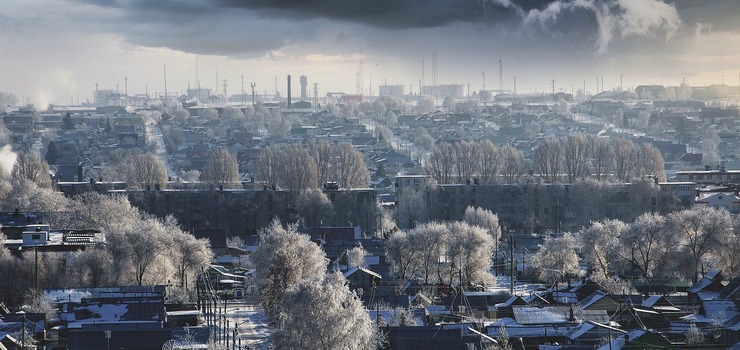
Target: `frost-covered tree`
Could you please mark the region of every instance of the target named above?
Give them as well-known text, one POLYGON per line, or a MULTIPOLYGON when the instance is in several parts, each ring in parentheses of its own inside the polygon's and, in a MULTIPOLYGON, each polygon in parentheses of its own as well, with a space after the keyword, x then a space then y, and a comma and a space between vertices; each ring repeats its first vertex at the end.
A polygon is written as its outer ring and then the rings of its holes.
POLYGON ((82 251, 75 253, 68 266, 69 272, 69 276, 71 277, 72 285, 80 287, 99 287, 111 285, 110 279, 112 259, 111 254, 102 246, 94 246, 82 251))
POLYGON ((495 182, 499 167, 498 160, 498 149, 490 140, 486 139, 477 143, 478 150, 477 153, 479 156, 478 162, 479 176, 479 180, 481 184, 487 184, 495 182))
POLYGON ((598 180, 604 180, 613 167, 614 153, 608 140, 602 137, 589 137, 590 146, 592 157, 592 162, 593 176, 598 180))
POLYGON ((132 206, 125 195, 105 195, 94 192, 88 192, 75 197, 67 211, 69 216, 66 227, 70 229, 96 229, 106 232, 108 228, 114 225, 123 225, 132 224, 139 219, 139 210, 132 206))
POLYGON ((617 138, 612 141, 612 149, 614 153, 614 172, 616 175, 618 181, 625 182, 630 180, 639 154, 636 145, 630 140, 622 138, 617 138))
POLYGON ((367 187, 370 178, 367 166, 364 161, 364 157, 351 143, 341 143, 334 148, 334 156, 332 162, 332 167, 334 171, 333 181, 335 179, 342 188, 362 188, 367 187))
POLYGON ((158 186, 162 188, 166 185, 168 178, 167 169, 162 160, 152 153, 131 155, 125 162, 126 176, 126 180, 128 185, 135 188, 143 188, 152 189, 158 186))
POLYGON ((670 276, 675 264, 676 257, 675 252, 678 245, 678 239, 669 228, 666 217, 650 213, 646 213, 637 218, 624 232, 619 238, 622 245, 629 250, 629 255, 634 267, 642 278, 652 284, 658 279, 670 276))
POLYGON ((508 145, 499 150, 498 158, 500 166, 499 169, 502 177, 505 183, 512 183, 524 173, 525 169, 525 164, 523 155, 515 148, 512 146, 508 145))
POLYGON ((413 275, 418 269, 423 252, 420 247, 412 245, 407 232, 398 230, 391 233, 389 238, 384 242, 385 254, 386 258, 390 266, 391 271, 398 279, 405 280, 413 275))
POLYGON ((578 242, 572 234, 568 233, 558 238, 546 237, 536 253, 532 257, 531 265, 537 272, 539 280, 545 282, 552 284, 562 281, 569 276, 577 276, 579 273, 579 258, 576 252, 578 246, 578 242))
POLYGON ((272 145, 261 152, 259 157, 256 162, 254 171, 257 176, 258 181, 269 188, 275 188, 278 184, 282 154, 280 147, 276 145, 272 145))
POLYGON ((439 263, 449 238, 449 227, 447 224, 438 222, 430 222, 419 226, 410 231, 407 237, 407 246, 414 249, 418 249, 418 253, 415 253, 413 267, 419 280, 426 285, 435 282, 442 282, 442 267, 439 263))
POLYGON ((278 183, 281 187, 294 192, 299 192, 311 188, 316 188, 317 180, 317 169, 315 160, 310 155, 308 151, 304 148, 294 144, 287 149, 283 150, 282 155, 278 164, 278 171, 277 175, 278 183))
POLYGON ((198 239, 190 233, 182 230, 174 219, 170 215, 165 222, 165 230, 171 238, 172 245, 168 251, 167 255, 170 261, 174 266, 179 284, 185 291, 189 291, 190 287, 189 281, 194 281, 195 275, 204 267, 208 266, 214 256, 208 239, 198 239))
POLYGON ((541 176, 545 182, 552 183, 558 181, 560 175, 562 160, 562 145, 553 137, 546 137, 543 141, 534 151, 533 160, 534 171, 541 176))
POLYGON ((464 212, 463 221, 471 225, 479 226, 488 232, 495 241, 501 238, 501 227, 498 216, 490 210, 479 207, 475 208, 469 205, 464 212))
POLYGON ((592 278, 597 281, 615 275, 618 271, 618 266, 624 256, 624 247, 619 243, 619 238, 627 228, 626 224, 618 220, 605 220, 592 223, 590 227, 585 228, 578 233, 581 249, 585 262, 590 269, 592 278))
POLYGON ((452 284, 453 279, 457 279, 460 286, 468 286, 476 284, 490 285, 496 281, 491 274, 492 260, 492 253, 494 246, 494 241, 491 235, 484 229, 478 226, 472 226, 462 221, 450 223, 449 236, 446 240, 446 245, 445 254, 448 260, 451 264, 449 279, 450 284, 452 284))
POLYGON ((287 289, 285 293, 284 311, 281 315, 279 328, 272 337, 273 343, 277 349, 293 349, 360 350, 373 350, 377 348, 376 339, 376 328, 356 294, 348 288, 346 280, 339 271, 309 278, 287 289))
POLYGON ((397 220, 399 227, 408 228, 412 228, 425 220, 426 208, 426 199, 423 190, 418 190, 411 188, 407 188, 401 193, 397 199, 397 220))
POLYGON ((274 325, 278 325, 279 317, 283 311, 284 295, 287 289, 296 286, 301 280, 323 275, 326 271, 328 263, 325 254, 318 245, 310 241, 308 236, 297 232, 294 224, 284 228, 277 218, 267 227, 261 230, 259 234, 259 244, 254 254, 254 259, 256 274, 256 282, 259 289, 259 303, 267 313, 269 322, 274 325))
POLYGON ((51 187, 51 180, 49 167, 47 163, 41 159, 38 153, 33 152, 29 153, 18 153, 15 163, 11 172, 11 180, 14 184, 22 180, 27 180, 31 181, 40 187, 51 187))
POLYGON ((308 144, 308 150, 311 156, 316 161, 317 175, 317 187, 321 188, 327 181, 333 181, 331 171, 334 152, 332 146, 327 142, 323 140, 319 141, 314 140, 308 144))
POLYGON ((563 169, 567 177, 568 182, 572 183, 589 175, 589 160, 591 156, 591 151, 587 136, 580 133, 576 133, 568 136, 563 143, 563 169))
POLYGON ((349 266, 354 267, 359 267, 366 268, 367 266, 364 257, 369 253, 361 246, 363 245, 359 245, 347 251, 347 255, 349 263, 349 266))
POLYGON ((237 162, 234 156, 225 148, 219 148, 212 151, 209 155, 204 169, 200 176, 201 180, 206 181, 220 188, 241 188, 239 170, 237 162))
POLYGON ((321 191, 317 189, 308 189, 298 194, 295 200, 295 208, 298 214, 303 220, 303 224, 308 228, 316 228, 330 223, 334 217, 335 214, 333 206, 328 197, 321 191))
POLYGON ((711 252, 717 248, 720 243, 732 231, 732 221, 728 212, 724 210, 719 210, 706 206, 697 206, 693 208, 670 214, 669 219, 671 230, 680 237, 681 241, 680 245, 688 260, 686 275, 696 282, 699 276, 700 268, 703 269, 703 261, 711 252))
POLYGON ((478 147, 472 142, 463 140, 455 143, 455 165, 458 182, 465 183, 473 180, 473 179, 478 172, 478 161, 479 157, 478 153, 478 147))
POLYGON ((436 183, 443 184, 447 184, 454 183, 453 176, 454 176, 455 162, 456 157, 455 152, 455 148, 451 143, 443 142, 434 147, 431 151, 427 165, 427 171, 431 177, 436 183))
POLYGON ((657 177, 658 181, 666 182, 665 170, 664 166, 665 166, 664 160, 659 150, 654 145, 647 143, 643 143, 638 149, 637 161, 636 164, 635 169, 638 173, 635 174, 636 178, 647 175, 651 175, 657 177))
POLYGON ((733 225, 733 229, 720 239, 720 245, 716 252, 716 254, 718 261, 718 267, 720 267, 725 275, 731 278, 740 274, 740 215, 735 214, 732 219, 733 225))

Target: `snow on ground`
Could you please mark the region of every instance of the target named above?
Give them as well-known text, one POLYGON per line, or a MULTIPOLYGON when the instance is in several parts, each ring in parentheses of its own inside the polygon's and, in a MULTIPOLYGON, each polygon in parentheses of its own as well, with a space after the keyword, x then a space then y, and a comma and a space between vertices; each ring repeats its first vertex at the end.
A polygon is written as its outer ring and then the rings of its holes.
POLYGON ((269 349, 270 341, 270 337, 274 329, 268 326, 266 314, 257 306, 252 304, 242 303, 236 304, 230 304, 227 308, 227 314, 232 324, 236 323, 238 328, 238 336, 242 341, 242 347, 249 346, 253 349, 269 349))
MULTIPOLYGON (((544 285, 535 283, 524 283, 516 282, 514 286, 514 295, 525 297, 528 296, 538 290, 544 288, 544 285)), ((496 285, 492 287, 487 287, 486 290, 490 292, 509 292, 511 287, 509 282, 511 281, 509 276, 496 276, 496 285)))

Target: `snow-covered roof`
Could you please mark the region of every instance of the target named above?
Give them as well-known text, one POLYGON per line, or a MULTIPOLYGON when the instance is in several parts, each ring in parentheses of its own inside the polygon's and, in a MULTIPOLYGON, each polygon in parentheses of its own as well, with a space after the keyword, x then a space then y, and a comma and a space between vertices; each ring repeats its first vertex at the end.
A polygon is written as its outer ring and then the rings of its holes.
POLYGON ((586 322, 584 322, 572 329, 567 333, 566 333, 565 337, 570 339, 573 340, 578 339, 578 338, 592 329, 596 327, 596 326, 590 323, 586 322))
POLYGON ((607 296, 606 294, 600 291, 596 291, 584 299, 580 302, 579 301, 579 306, 583 309, 585 309, 589 307, 598 301, 607 296))
POLYGON ((521 306, 514 306, 513 308, 514 316, 518 324, 522 325, 543 324, 558 324, 567 323, 568 321, 565 314, 554 313, 547 309, 540 309, 535 307, 521 306))
MULTIPOLYGON (((597 350, 617 350, 621 349, 625 346, 626 342, 625 337, 619 336, 621 337, 616 337, 609 343, 607 343, 597 350)), ((640 329, 636 329, 628 332, 628 339, 636 339, 644 335, 648 331, 640 329)))
POLYGON ((738 314, 737 308, 734 301, 714 300, 710 301, 702 301, 702 307, 704 310, 704 316, 710 319, 719 320, 727 320, 732 318, 738 314))
POLYGON ((382 278, 380 274, 377 273, 367 269, 360 267, 353 267, 353 268, 345 272, 344 273, 344 277, 346 278, 350 276, 358 271, 362 271, 373 276, 377 278, 382 278))

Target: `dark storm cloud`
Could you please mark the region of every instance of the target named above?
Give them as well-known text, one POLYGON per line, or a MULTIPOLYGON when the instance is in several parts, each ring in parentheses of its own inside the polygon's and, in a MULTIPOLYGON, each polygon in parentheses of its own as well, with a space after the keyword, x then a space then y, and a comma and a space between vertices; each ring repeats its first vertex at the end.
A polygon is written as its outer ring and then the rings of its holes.
MULTIPOLYGON (((316 43, 327 38, 319 38, 317 33, 335 30, 337 36, 346 35, 345 30, 369 40, 374 36, 387 37, 396 30, 403 29, 405 33, 397 36, 398 40, 426 36, 429 28, 448 29, 457 24, 473 24, 489 32, 486 36, 494 35, 493 28, 505 28, 505 32, 524 30, 532 31, 531 42, 558 39, 568 40, 574 43, 590 42, 599 53, 604 53, 612 42, 631 36, 673 36, 681 22, 674 6, 664 0, 378 0, 91 0, 84 0, 89 4, 112 11, 103 11, 112 17, 98 21, 104 28, 123 35, 129 41, 147 46, 161 46, 189 52, 225 55, 254 55, 281 48, 292 43, 316 43)), ((463 31, 459 35, 471 35, 463 31)))
POLYGON ((134 0, 85 0, 85 2, 103 7, 128 10, 143 14, 157 12, 173 15, 178 14, 199 14, 224 10, 241 9, 260 13, 265 16, 299 19, 312 19, 319 18, 358 23, 381 28, 421 28, 442 26, 456 22, 494 22, 518 16, 517 11, 534 9, 546 6, 550 2, 546 0, 520 0, 513 4, 508 0, 378 0, 370 1, 348 0, 207 0, 161 0, 156 1, 134 0))
MULTIPOLYGON (((322 0, 247 0, 243 1, 235 0, 222 0, 221 4, 231 7, 267 12, 275 15, 296 18, 325 18, 334 20, 354 22, 381 28, 421 28, 442 26, 456 22, 493 22, 510 18, 516 15, 513 7, 507 6, 501 1, 477 0, 418 0, 412 1, 390 0, 362 1, 322 0)), ((530 1, 534 5, 540 6, 546 4, 546 1, 530 1)))

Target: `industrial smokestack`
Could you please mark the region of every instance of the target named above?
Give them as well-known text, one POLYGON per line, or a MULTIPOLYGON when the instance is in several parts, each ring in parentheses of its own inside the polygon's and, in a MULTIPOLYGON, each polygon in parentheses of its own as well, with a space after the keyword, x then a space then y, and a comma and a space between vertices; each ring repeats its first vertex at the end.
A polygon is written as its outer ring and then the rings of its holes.
POLYGON ((287 108, 290 109, 292 108, 291 95, 291 75, 288 75, 287 78, 287 108))
POLYGON ((307 78, 305 75, 301 75, 299 79, 300 79, 301 89, 301 96, 300 96, 302 100, 306 100, 307 98, 307 78))

